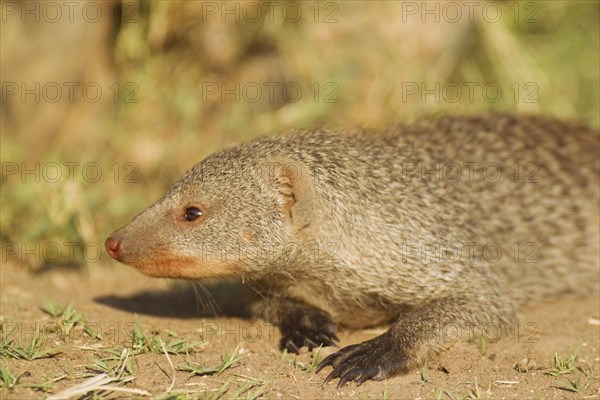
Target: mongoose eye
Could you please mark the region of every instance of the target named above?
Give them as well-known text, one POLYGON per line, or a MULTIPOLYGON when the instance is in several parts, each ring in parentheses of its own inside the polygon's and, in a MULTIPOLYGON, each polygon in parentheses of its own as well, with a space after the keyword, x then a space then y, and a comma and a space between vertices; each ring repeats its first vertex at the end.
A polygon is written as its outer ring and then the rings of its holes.
POLYGON ((193 221, 197 219, 203 215, 203 214, 202 210, 196 207, 190 207, 185 210, 185 212, 184 219, 188 221, 193 221))

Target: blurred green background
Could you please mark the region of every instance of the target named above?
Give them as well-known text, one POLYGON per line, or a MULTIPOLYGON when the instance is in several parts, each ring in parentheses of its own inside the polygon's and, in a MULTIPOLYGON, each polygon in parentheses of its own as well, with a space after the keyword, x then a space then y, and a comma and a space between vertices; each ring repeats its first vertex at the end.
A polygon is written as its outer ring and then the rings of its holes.
POLYGON ((382 127, 424 115, 506 110, 549 114, 599 125, 600 3, 596 1, 537 1, 469 2, 335 1, 312 2, 116 1, 57 3, 3 1, 2 6, 1 45, 2 100, 1 125, 2 190, 0 219, 3 263, 11 260, 34 269, 56 264, 83 265, 97 260, 95 250, 103 247, 105 237, 159 197, 189 167, 223 146, 293 128, 322 125, 382 127))

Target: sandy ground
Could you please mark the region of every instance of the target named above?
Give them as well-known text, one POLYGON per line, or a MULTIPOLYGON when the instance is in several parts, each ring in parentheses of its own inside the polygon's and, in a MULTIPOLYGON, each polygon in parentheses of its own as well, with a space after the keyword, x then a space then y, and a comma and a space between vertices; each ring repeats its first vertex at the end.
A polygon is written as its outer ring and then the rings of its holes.
MULTIPOLYGON (((131 333, 137 323, 147 338, 157 334, 166 340, 184 339, 188 342, 201 342, 191 354, 165 355, 162 351, 130 353, 126 364, 132 369, 123 371, 121 379, 135 378, 128 382, 112 382, 119 388, 144 390, 153 397, 168 398, 167 393, 180 395, 172 398, 340 398, 373 399, 462 398, 525 399, 598 398, 600 393, 600 299, 564 300, 524 308, 512 336, 486 345, 479 342, 458 342, 453 348, 430 361, 427 368, 381 382, 370 381, 357 388, 355 382, 337 390, 335 382, 321 385, 329 369, 316 374, 310 366, 312 354, 291 355, 278 352, 279 331, 272 326, 245 318, 238 308, 249 300, 234 286, 220 285, 213 293, 214 301, 210 303, 200 289, 188 285, 147 278, 127 267, 108 263, 92 265, 81 271, 56 270, 35 275, 7 264, 2 265, 1 275, 2 367, 17 378, 10 389, 4 385, 0 391, 0 399, 43 398, 73 387, 101 373, 93 359, 107 359, 111 348, 119 356, 125 347, 132 347, 131 333), (29 346, 38 328, 45 333, 39 350, 54 349, 61 352, 53 356, 29 361, 5 356, 10 346, 29 346), (41 308, 48 301, 63 307, 71 302, 75 311, 84 318, 65 335, 57 327, 56 320, 41 308), (221 373, 201 376, 177 369, 189 361, 211 367, 221 364, 224 354, 231 354, 237 348, 236 362, 221 373), (564 358, 576 348, 580 349, 577 359, 561 376, 551 376, 554 353, 564 358), (92 339, 83 328, 102 334, 100 339, 92 339), (514 367, 519 362, 526 371, 518 372, 514 367)), ((371 338, 384 330, 340 331, 341 345, 347 345, 371 338)), ((101 395, 114 398, 144 396, 136 393, 103 391, 101 395)), ((322 349, 319 358, 331 353, 334 349, 322 349)))

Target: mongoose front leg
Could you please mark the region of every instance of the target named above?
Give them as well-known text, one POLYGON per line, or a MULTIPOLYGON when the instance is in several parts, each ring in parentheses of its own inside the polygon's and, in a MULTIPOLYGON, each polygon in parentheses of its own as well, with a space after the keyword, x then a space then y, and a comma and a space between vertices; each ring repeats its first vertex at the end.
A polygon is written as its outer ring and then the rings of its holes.
POLYGON ((338 388, 355 379, 359 385, 368 379, 381 380, 421 365, 430 355, 449 347, 461 337, 466 338, 467 334, 473 336, 477 330, 493 327, 500 329, 512 320, 512 306, 493 307, 498 303, 488 304, 489 308, 484 308, 476 301, 464 299, 453 299, 447 298, 434 301, 405 313, 383 334, 365 342, 346 347, 322 360, 317 369, 317 372, 330 364, 334 369, 326 378, 324 384, 335 378, 340 378, 338 388))
POLYGON ((326 312, 297 300, 283 297, 274 297, 263 301, 254 308, 255 313, 267 320, 278 325, 281 332, 280 349, 296 354, 298 354, 299 349, 305 345, 310 351, 319 346, 329 346, 333 345, 339 340, 336 335, 337 327, 326 312))

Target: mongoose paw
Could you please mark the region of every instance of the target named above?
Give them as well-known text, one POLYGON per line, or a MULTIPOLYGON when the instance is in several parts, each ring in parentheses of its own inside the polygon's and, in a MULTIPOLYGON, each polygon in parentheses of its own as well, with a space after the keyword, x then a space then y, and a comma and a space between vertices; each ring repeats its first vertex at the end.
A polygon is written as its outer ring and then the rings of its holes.
POLYGON ((321 346, 332 346, 339 340, 336 334, 336 326, 326 314, 316 310, 307 310, 298 318, 287 318, 279 324, 282 335, 280 346, 281 350, 286 349, 291 353, 298 354, 301 347, 306 346, 310 352, 315 348, 321 346))
POLYGON ((317 373, 326 366, 330 365, 335 369, 325 378, 324 385, 333 379, 340 378, 337 388, 341 388, 348 381, 356 380, 358 386, 370 379, 377 380, 381 380, 396 373, 404 368, 407 359, 404 355, 399 353, 395 347, 392 336, 389 332, 368 341, 346 347, 330 355, 321 361, 318 366, 316 371, 317 373))

